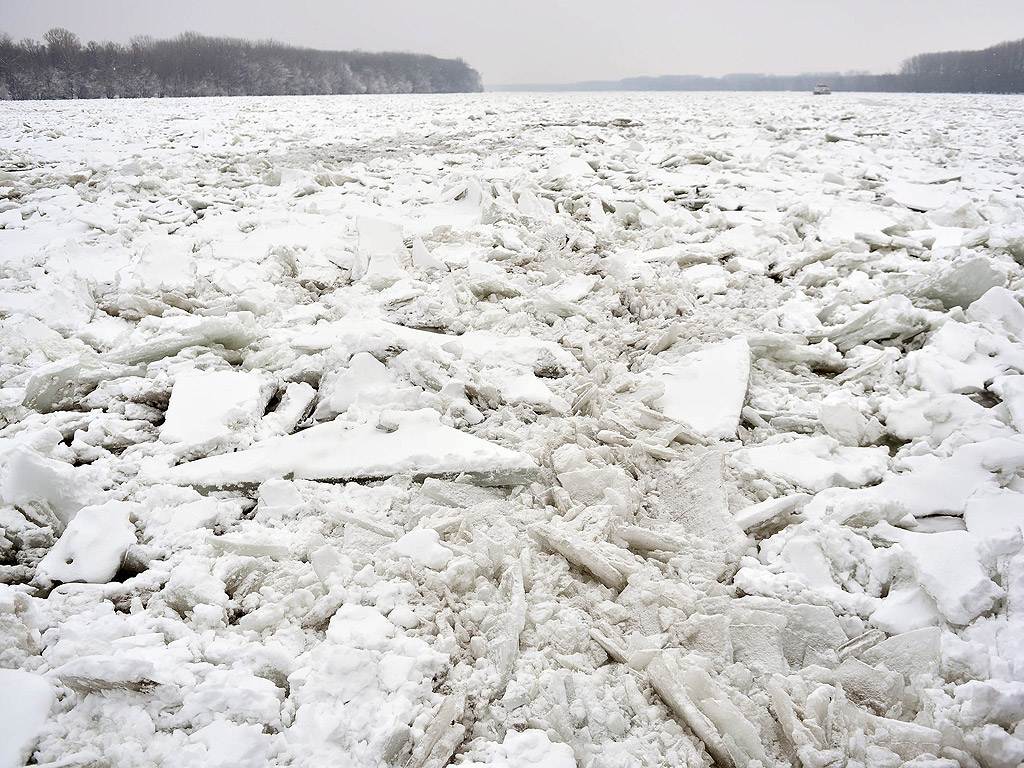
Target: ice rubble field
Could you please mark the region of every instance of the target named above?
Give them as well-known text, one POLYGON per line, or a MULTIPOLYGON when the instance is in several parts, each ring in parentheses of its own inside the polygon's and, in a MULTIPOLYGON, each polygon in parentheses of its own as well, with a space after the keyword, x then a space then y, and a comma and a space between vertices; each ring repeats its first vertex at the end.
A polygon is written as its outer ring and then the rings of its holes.
POLYGON ((1024 102, 1014 97, 741 95, 486 95, 443 97, 347 97, 5 104, 0 111, 0 765, 88 766, 703 766, 1015 766, 1024 761, 1024 148, 1024 102))

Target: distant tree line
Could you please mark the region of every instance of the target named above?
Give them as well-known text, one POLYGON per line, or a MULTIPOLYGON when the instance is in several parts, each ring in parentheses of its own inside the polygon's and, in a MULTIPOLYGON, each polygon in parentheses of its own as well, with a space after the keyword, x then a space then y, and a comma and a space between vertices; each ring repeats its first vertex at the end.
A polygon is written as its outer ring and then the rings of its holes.
POLYGON ((920 54, 904 61, 900 71, 900 79, 918 91, 986 92, 991 93, 1024 93, 1024 39, 1002 43, 979 51, 958 51, 920 54))
POLYGON ((316 94, 481 92, 481 76, 461 59, 444 59, 422 54, 322 51, 288 46, 270 41, 253 42, 187 33, 166 41, 137 36, 128 45, 92 42, 83 45, 75 34, 60 27, 47 32, 42 43, 31 40, 13 41, 9 35, 0 33, 0 99, 46 99, 316 94))
POLYGON ((777 76, 758 74, 732 74, 719 78, 692 76, 635 77, 617 81, 592 81, 556 86, 523 85, 519 86, 499 86, 500 90, 633 90, 656 91, 811 91, 816 84, 826 84, 836 91, 1024 93, 1024 39, 996 45, 980 51, 961 51, 920 54, 904 61, 898 74, 873 75, 865 73, 814 73, 795 76, 777 76))

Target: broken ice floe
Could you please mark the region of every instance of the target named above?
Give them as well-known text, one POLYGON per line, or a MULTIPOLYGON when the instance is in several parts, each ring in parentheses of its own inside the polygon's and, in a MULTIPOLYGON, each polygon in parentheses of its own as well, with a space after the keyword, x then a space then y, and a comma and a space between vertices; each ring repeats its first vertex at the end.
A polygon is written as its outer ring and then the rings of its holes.
POLYGON ((179 105, 122 100, 115 111, 72 101, 4 112, 19 155, 0 177, 0 310, 0 661, 27 712, 13 739, 0 721, 0 748, 47 766, 71 759, 169 765, 576 765, 1017 765, 1022 763, 1024 558, 1021 545, 1024 301, 1015 106, 995 98, 980 112, 969 96, 876 95, 791 109, 775 95, 686 95, 660 94, 542 99, 494 94, 470 102, 439 95, 397 113, 394 98, 253 100, 227 111, 215 99, 182 122, 179 105), (146 145, 129 164, 112 149, 146 145))
POLYGON ((739 337, 688 355, 665 367, 657 374, 665 389, 665 393, 653 403, 667 415, 693 428, 705 437, 711 439, 728 439, 735 436, 747 390, 750 364, 750 349, 746 339, 739 337))
POLYGON ((209 447, 223 442, 234 435, 253 428, 270 398, 272 390, 264 378, 252 372, 226 371, 207 372, 181 375, 175 381, 163 424, 160 430, 160 440, 169 443, 182 443, 193 448, 200 446, 209 447))
POLYGON ((412 412, 382 412, 379 424, 330 421, 293 434, 264 441, 246 450, 195 460, 154 474, 165 481, 205 488, 229 487, 257 484, 273 478, 291 477, 301 479, 337 481, 381 478, 401 474, 423 477, 467 474, 485 485, 514 485, 532 481, 538 466, 528 455, 498 446, 441 424, 439 414, 428 409, 412 412))
POLYGON ((834 486, 858 487, 881 479, 888 465, 888 456, 884 448, 854 448, 843 446, 831 437, 819 436, 778 443, 760 445, 745 449, 738 454, 739 460, 764 473, 780 477, 799 487, 815 491, 821 491, 834 486))

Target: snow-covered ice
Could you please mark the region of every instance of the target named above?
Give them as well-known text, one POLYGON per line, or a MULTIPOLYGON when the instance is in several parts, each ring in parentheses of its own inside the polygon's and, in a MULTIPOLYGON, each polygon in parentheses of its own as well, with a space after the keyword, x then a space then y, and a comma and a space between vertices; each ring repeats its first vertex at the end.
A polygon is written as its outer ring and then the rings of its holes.
POLYGON ((528 768, 687 766, 1017 766, 1024 763, 1024 382, 1024 108, 1015 96, 593 93, 259 98, 10 103, 0 120, 0 765, 301 766, 528 768))

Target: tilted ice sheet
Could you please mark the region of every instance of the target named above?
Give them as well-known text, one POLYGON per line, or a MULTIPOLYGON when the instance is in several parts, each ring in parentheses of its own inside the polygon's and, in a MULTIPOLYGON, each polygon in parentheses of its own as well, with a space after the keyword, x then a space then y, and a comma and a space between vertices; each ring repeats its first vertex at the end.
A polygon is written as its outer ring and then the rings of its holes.
POLYGON ((746 338, 739 337, 685 356, 659 372, 658 377, 665 387, 665 392, 655 403, 665 414, 690 426, 709 439, 728 439, 735 436, 748 385, 750 362, 750 349, 746 338))
POLYGON ((281 477, 335 481, 380 478, 400 474, 419 476, 471 474, 485 484, 504 485, 526 483, 536 474, 537 464, 528 455, 498 446, 441 424, 435 410, 409 412, 382 412, 380 424, 356 423, 334 420, 291 435, 271 439, 245 450, 192 461, 155 474, 155 479, 207 488, 250 485, 281 477))

